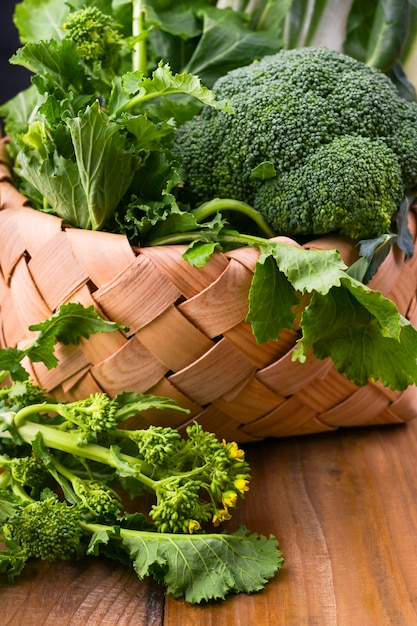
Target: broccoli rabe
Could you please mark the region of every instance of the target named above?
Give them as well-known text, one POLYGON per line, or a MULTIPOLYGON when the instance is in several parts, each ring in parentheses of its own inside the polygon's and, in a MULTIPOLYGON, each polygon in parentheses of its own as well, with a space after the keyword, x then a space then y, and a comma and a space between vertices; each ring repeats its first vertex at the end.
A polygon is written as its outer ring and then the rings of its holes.
MULTIPOLYGON (((157 499, 149 514, 159 532, 194 532, 202 527, 203 522, 211 521, 216 526, 218 520, 230 518, 228 508, 235 506, 239 497, 243 497, 250 479, 250 469, 244 458, 243 451, 217 439, 213 434, 205 432, 198 424, 188 426, 186 439, 177 436, 177 431, 168 427, 143 431, 118 428, 119 423, 140 411, 143 401, 147 407, 151 399, 137 394, 122 394, 109 402, 113 408, 113 422, 107 422, 107 430, 91 431, 95 436, 94 442, 89 444, 84 423, 74 430, 74 421, 67 421, 67 416, 77 412, 77 404, 84 408, 86 401, 72 402, 68 411, 66 403, 31 405, 16 412, 8 411, 0 414, 0 420, 10 433, 24 442, 43 448, 60 451, 78 458, 99 463, 113 471, 114 476, 129 477, 153 492, 157 499), (55 424, 49 424, 52 411, 60 418, 55 424), (132 443, 136 448, 136 455, 131 454, 132 443), (158 448, 156 456, 153 451, 156 441, 158 448)), ((67 468, 49 452, 47 462, 59 485, 65 490, 69 480, 72 486, 71 500, 98 513, 117 512, 117 504, 110 493, 98 493, 97 485, 77 482, 71 468, 67 468)), ((104 420, 108 413, 108 403, 102 401, 104 420)), ((154 404, 156 409, 163 399, 155 399, 154 404)))
POLYGON ((0 572, 6 573, 11 581, 20 574, 29 557, 53 560, 102 554, 133 564, 139 578, 150 575, 166 583, 169 592, 193 602, 222 597, 228 591, 254 591, 261 588, 284 563, 276 539, 249 535, 243 527, 230 534, 205 531, 205 526, 216 526, 231 518, 231 511, 249 488, 250 471, 242 450, 233 442, 221 441, 195 423, 187 427, 187 438, 170 428, 152 427, 148 430, 131 430, 119 427, 122 422, 148 408, 180 408, 167 399, 124 392, 112 400, 98 395, 69 405, 62 403, 45 403, 27 406, 15 411, 9 406, 0 410, 0 436, 15 441, 17 449, 31 446, 31 456, 16 458, 3 456, 0 461, 3 471, 0 475, 0 536, 5 549, 0 549, 0 572), (143 512, 127 513, 118 494, 120 489, 133 497, 141 495, 141 486, 155 495, 154 503, 143 512), (90 426, 95 437, 93 442, 88 441, 86 426, 78 417, 89 413, 89 406, 94 404, 96 417, 102 411, 105 428, 95 429, 96 419, 90 426), (110 404, 113 419, 108 420, 110 404))
POLYGON ((49 398, 29 380, 29 374, 20 364, 25 359, 40 361, 51 368, 57 363, 53 352, 57 341, 77 345, 81 337, 87 338, 93 333, 119 329, 119 325, 101 319, 91 307, 68 303, 47 320, 29 328, 38 332, 33 342, 24 348, 6 348, 0 351, 0 382, 10 379, 13 383, 0 389, 0 572, 13 581, 22 571, 30 557, 52 560, 104 555, 132 565, 139 578, 150 576, 165 584, 169 593, 192 602, 223 598, 227 592, 253 592, 261 589, 284 563, 276 538, 250 534, 242 526, 232 533, 212 532, 211 527, 231 518, 230 512, 248 489, 250 470, 242 450, 233 442, 221 441, 197 424, 189 425, 183 438, 177 429, 155 426, 135 431, 129 421, 148 409, 168 409, 188 412, 172 399, 123 391, 113 399, 99 393, 73 403, 58 402, 49 398), (127 512, 124 507, 137 508, 135 512, 127 512))
POLYGON ((80 57, 85 63, 90 64, 100 62, 103 67, 109 68, 114 66, 119 59, 119 55, 122 45, 122 37, 112 16, 106 14, 96 7, 86 7, 70 13, 62 28, 65 39, 69 40, 73 42, 80 57))
POLYGON ((402 100, 390 79, 380 72, 343 54, 323 48, 312 47, 284 51, 228 73, 214 84, 213 90, 219 98, 228 99, 235 110, 233 114, 205 107, 201 113, 178 129, 173 150, 182 157, 184 192, 182 197, 193 205, 218 197, 230 197, 254 205, 279 234, 319 234, 338 231, 354 238, 366 238, 381 234, 387 230, 402 198, 417 189, 417 103, 402 100))
POLYGON ((85 521, 79 517, 78 507, 59 500, 53 494, 41 500, 20 499, 0 490, 0 521, 2 525, 2 539, 5 549, 0 549, 0 573, 6 573, 11 583, 21 573, 28 559, 33 557, 52 561, 68 559, 86 554, 97 555, 102 552, 124 562, 131 561, 139 579, 152 574, 158 581, 166 584, 168 593, 176 597, 183 595, 189 602, 223 598, 228 591, 242 591, 251 592, 260 590, 284 562, 275 539, 249 535, 242 526, 232 534, 196 534, 192 535, 156 534, 141 515, 125 515, 122 520, 125 525, 110 525, 85 521))

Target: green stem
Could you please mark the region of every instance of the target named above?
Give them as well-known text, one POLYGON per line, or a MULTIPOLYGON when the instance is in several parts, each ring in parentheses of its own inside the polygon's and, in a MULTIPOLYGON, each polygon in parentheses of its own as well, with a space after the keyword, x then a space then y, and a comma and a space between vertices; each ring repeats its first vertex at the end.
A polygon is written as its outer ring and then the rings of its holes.
POLYGON ((147 49, 145 33, 144 16, 145 12, 143 0, 132 0, 132 35, 135 40, 132 56, 132 68, 134 72, 138 71, 146 75, 147 73, 147 49))
POLYGON ((12 492, 21 499, 29 502, 33 502, 33 500, 26 492, 22 486, 14 481, 12 483, 12 492))
POLYGON ((144 93, 140 92, 135 96, 131 97, 129 101, 127 102, 115 112, 118 114, 128 111, 138 105, 150 100, 163 96, 173 95, 176 94, 184 92, 176 88, 166 89, 162 91, 156 91, 149 93, 144 93))
MULTIPOLYGON (((179 233, 158 238, 146 242, 146 246, 154 246, 175 245, 183 243, 188 243, 202 239, 210 240, 212 238, 209 231, 202 229, 203 230, 189 232, 179 233)), ((243 246, 248 245, 252 245, 257 246, 268 243, 267 239, 260 237, 243 234, 241 234, 235 231, 222 231, 222 233, 215 235, 215 241, 221 243, 230 243, 239 244, 243 246)))
MULTIPOLYGON (((32 444, 38 434, 41 434, 44 444, 49 447, 80 457, 95 461, 117 469, 118 465, 117 460, 113 457, 111 450, 100 445, 91 443, 83 445, 79 445, 79 435, 75 433, 63 431, 53 427, 25 420, 32 415, 41 412, 57 412, 57 405, 44 403, 43 404, 31 405, 20 410, 14 417, 14 422, 22 439, 26 442, 32 444)), ((119 458, 135 470, 134 475, 136 479, 153 488, 156 483, 145 474, 152 474, 153 467, 146 463, 132 456, 120 453, 119 458)))
MULTIPOLYGON (((149 539, 154 540, 159 538, 162 539, 171 538, 174 542, 184 536, 184 533, 163 533, 151 531, 135 530, 119 527, 121 529, 115 537, 116 540, 119 536, 122 540, 130 538, 133 539, 140 537, 143 539, 149 539)), ((83 530, 91 534, 102 532, 112 532, 112 527, 103 524, 91 523, 80 520, 78 522, 83 530)), ((222 533, 204 533, 204 541, 209 541, 210 539, 221 540, 229 536, 222 533)), ((197 533, 198 534, 185 534, 187 540, 199 542, 201 539, 201 535, 197 533)), ((233 534, 233 541, 243 541, 247 538, 243 535, 233 534)))
POLYGON ((201 205, 192 211, 192 214, 196 217, 197 221, 201 222, 209 216, 217 212, 221 212, 223 210, 229 210, 236 211, 245 215, 252 219, 261 229, 267 237, 274 237, 276 234, 258 211, 248 204, 242 201, 226 198, 216 198, 201 205))
POLYGON ((57 471, 58 472, 67 479, 73 484, 75 478, 76 479, 77 478, 72 471, 71 471, 62 464, 56 459, 53 457, 51 457, 51 462, 53 466, 57 471))

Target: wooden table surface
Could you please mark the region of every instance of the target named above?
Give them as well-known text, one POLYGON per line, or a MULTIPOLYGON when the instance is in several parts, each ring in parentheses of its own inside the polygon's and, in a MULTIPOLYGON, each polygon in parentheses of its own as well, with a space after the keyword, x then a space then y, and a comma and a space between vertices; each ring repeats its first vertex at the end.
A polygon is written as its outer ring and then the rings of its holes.
POLYGON ((3 584, 0 589, 0 626, 84 626, 215 626, 417 626, 417 420, 406 425, 361 429, 264 442, 247 446, 247 457, 253 469, 252 489, 236 511, 234 520, 261 534, 276 534, 286 559, 284 569, 259 594, 231 596, 226 601, 205 606, 191 606, 180 600, 165 598, 162 589, 151 581, 139 581, 132 572, 112 562, 91 557, 80 563, 31 563, 14 585, 3 584))

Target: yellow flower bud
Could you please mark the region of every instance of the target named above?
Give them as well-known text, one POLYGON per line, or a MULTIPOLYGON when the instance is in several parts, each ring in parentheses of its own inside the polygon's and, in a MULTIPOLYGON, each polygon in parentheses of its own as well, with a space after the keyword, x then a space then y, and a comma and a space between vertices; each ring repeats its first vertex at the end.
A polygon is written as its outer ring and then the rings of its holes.
POLYGON ((188 530, 190 534, 200 529, 201 527, 200 523, 196 520, 190 520, 188 524, 188 530))
POLYGON ((223 438, 222 443, 225 448, 226 448, 230 458, 239 461, 244 461, 245 454, 243 450, 239 448, 236 442, 233 442, 227 443, 223 438))
POLYGON ((222 496, 222 500, 223 504, 226 508, 228 507, 232 508, 236 506, 237 502, 237 495, 235 491, 226 491, 222 496))
POLYGON ((249 486, 248 485, 249 481, 245 479, 241 478, 239 478, 234 481, 234 485, 239 492, 242 493, 249 490, 249 486))
POLYGON ((231 516, 226 508, 221 510, 216 510, 216 513, 213 515, 212 522, 214 526, 218 526, 221 522, 226 521, 231 519, 231 516))

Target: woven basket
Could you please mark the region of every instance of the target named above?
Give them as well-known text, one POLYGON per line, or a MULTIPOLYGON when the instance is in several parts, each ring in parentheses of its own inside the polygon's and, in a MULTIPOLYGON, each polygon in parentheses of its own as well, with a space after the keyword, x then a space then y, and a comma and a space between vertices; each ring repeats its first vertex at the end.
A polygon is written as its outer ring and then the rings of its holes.
MULTIPOLYGON (((248 291, 258 254, 254 248, 242 248, 226 254, 216 253, 204 268, 194 268, 182 259, 183 246, 132 249, 125 236, 65 227, 61 219, 33 210, 26 199, 13 187, 3 144, 0 159, 0 340, 3 346, 23 346, 33 338, 27 327, 48 318, 61 304, 71 301, 94 306, 101 315, 129 327, 129 332, 103 333, 82 341, 80 346, 58 347, 59 367, 49 371, 41 364, 29 365, 33 379, 60 400, 76 400, 102 390, 112 396, 124 390, 168 396, 190 410, 190 414, 174 411, 147 411, 135 420, 135 427, 160 424, 181 428, 193 418, 221 437, 241 442, 324 431, 341 427, 405 422, 417 416, 417 388, 413 385, 403 392, 394 392, 378 383, 359 388, 336 371, 330 359, 319 361, 311 355, 304 364, 290 360, 298 335, 296 331, 283 331, 278 341, 257 344, 245 319, 248 305, 248 291)), ((396 303, 401 313, 416 324, 417 255, 407 263, 398 249, 394 249, 370 284, 396 303)), ((347 264, 357 257, 351 241, 338 237, 324 237, 308 247, 338 249, 347 264)), ((411 213, 410 226, 415 239, 417 229, 416 215, 411 213)))

